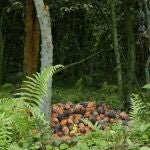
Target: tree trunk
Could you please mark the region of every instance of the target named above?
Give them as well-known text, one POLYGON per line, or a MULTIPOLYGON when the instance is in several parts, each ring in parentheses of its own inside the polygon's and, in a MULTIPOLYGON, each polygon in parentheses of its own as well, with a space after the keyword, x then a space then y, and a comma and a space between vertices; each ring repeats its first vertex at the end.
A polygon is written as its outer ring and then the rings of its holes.
MULTIPOLYGON (((148 54, 150 51, 150 7, 149 9, 150 5, 149 7, 150 3, 149 1, 149 5, 147 1, 146 3, 146 0, 144 0, 145 11, 146 15, 147 28, 148 40, 148 52, 149 50, 148 54)), ((145 72, 146 80, 146 84, 149 84, 150 82, 150 73, 149 69, 150 61, 150 56, 148 56, 145 66, 145 72)))
POLYGON ((0 83, 2 83, 3 79, 3 52, 4 48, 3 39, 1 27, 0 25, 0 83))
POLYGON ((1 13, 0 22, 0 83, 4 82, 3 81, 3 77, 4 67, 4 61, 3 63, 4 59, 4 43, 2 30, 3 18, 3 12, 1 13))
POLYGON ((117 31, 117 24, 116 20, 115 5, 115 0, 112 0, 111 3, 111 12, 112 22, 112 26, 113 42, 114 50, 116 62, 117 74, 118 82, 119 98, 119 99, 123 101, 123 86, 122 75, 121 62, 119 48, 118 42, 117 31))
POLYGON ((23 61, 24 67, 24 72, 25 74, 30 76, 34 73, 37 72, 38 57, 39 51, 40 34, 39 29, 39 25, 37 19, 35 15, 34 6, 33 0, 26 0, 26 12, 25 29, 26 37, 25 41, 24 52, 24 63, 23 61))
POLYGON ((148 2, 145 1, 147 0, 144 0, 145 11, 146 17, 147 30, 149 43, 149 52, 150 50, 150 8, 148 6, 148 2))
POLYGON ((125 18, 126 34, 127 39, 128 55, 128 68, 127 89, 126 88, 128 97, 129 99, 130 95, 130 94, 132 91, 135 78, 136 66, 136 56, 135 45, 135 41, 133 29, 132 24, 132 20, 131 18, 132 14, 130 10, 130 2, 129 0, 125 0, 124 2, 124 6, 125 10, 124 9, 125 18))
POLYGON ((150 61, 150 56, 149 56, 146 62, 145 69, 146 83, 147 84, 149 84, 150 82, 150 75, 149 71, 150 61))
MULTIPOLYGON (((52 66, 53 58, 53 50, 52 37, 51 28, 50 15, 49 11, 48 6, 44 5, 44 4, 43 0, 34 0, 34 2, 36 9, 39 22, 41 31, 41 38, 42 42, 41 49, 41 69, 52 66)), ((46 119, 49 120, 50 118, 50 112, 49 108, 51 104, 52 85, 52 78, 50 78, 48 84, 48 92, 46 97, 45 97, 43 106, 42 110, 45 114, 46 119)))

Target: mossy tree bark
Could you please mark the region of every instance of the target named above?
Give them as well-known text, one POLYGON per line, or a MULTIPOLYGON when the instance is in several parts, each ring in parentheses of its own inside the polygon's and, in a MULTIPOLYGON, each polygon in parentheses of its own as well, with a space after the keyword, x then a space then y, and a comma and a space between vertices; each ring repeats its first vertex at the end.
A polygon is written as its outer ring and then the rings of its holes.
MULTIPOLYGON (((35 8, 36 6, 37 16, 39 21, 41 33, 41 69, 46 68, 52 66, 53 60, 53 50, 52 37, 51 28, 50 15, 48 6, 45 5, 43 1, 44 0, 34 0, 35 8)), ((44 113, 47 120, 51 119, 50 118, 50 108, 49 110, 51 103, 52 85, 52 78, 50 78, 48 84, 48 91, 47 95, 44 99, 44 102, 42 110, 44 113)))
POLYGON ((27 75, 31 75, 36 72, 37 72, 38 57, 39 51, 40 34, 38 21, 35 14, 34 8, 34 4, 33 0, 26 0, 26 12, 25 29, 26 37, 25 41, 24 50, 24 63, 23 61, 24 67, 24 73, 27 75))
POLYGON ((118 81, 119 98, 119 99, 123 101, 123 87, 122 72, 121 61, 119 47, 118 40, 117 25, 116 17, 115 6, 115 2, 116 4, 115 0, 112 0, 111 3, 111 10, 112 26, 113 42, 115 56, 116 62, 117 75, 118 81))

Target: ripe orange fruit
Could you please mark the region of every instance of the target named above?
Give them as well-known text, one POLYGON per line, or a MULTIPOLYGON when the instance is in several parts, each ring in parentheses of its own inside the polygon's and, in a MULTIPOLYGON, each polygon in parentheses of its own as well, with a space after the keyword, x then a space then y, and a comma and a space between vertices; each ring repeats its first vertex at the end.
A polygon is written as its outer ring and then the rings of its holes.
POLYGON ((60 123, 63 128, 64 125, 65 127, 67 123, 67 119, 63 119, 63 121, 62 119, 60 123))

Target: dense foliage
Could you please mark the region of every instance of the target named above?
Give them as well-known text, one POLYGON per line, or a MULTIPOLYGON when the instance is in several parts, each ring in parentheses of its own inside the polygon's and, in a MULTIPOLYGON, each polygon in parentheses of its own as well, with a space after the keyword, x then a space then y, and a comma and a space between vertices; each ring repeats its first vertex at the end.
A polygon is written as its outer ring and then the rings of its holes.
MULTIPOLYGON (((79 69, 77 65, 72 68, 64 73, 63 77, 67 76, 73 79, 79 78, 85 75, 90 76, 100 83, 102 79, 103 80, 107 80, 111 83, 116 83, 115 71, 116 72, 114 55, 113 50, 112 34, 111 11, 110 9, 111 1, 94 1, 90 0, 78 1, 71 0, 53 1, 47 1, 47 3, 50 7, 51 13, 53 37, 54 51, 54 63, 58 64, 69 64, 73 62, 78 61, 100 51, 105 51, 97 56, 87 61, 80 65, 79 69)), ((148 43, 147 18, 144 5, 144 2, 130 1, 127 2, 123 1, 116 1, 116 16, 118 32, 119 48, 121 52, 121 58, 122 68, 124 73, 122 74, 126 77, 127 70, 129 69, 131 59, 129 45, 129 38, 133 38, 128 33, 129 24, 125 21, 130 21, 131 30, 133 30, 133 34, 134 38, 133 45, 136 49, 135 56, 137 55, 135 64, 136 70, 136 76, 138 81, 145 81, 145 65, 148 58, 149 53, 148 48, 149 44, 148 43), (130 16, 132 18, 126 18, 130 16), (127 14, 127 12, 131 14, 127 14)), ((5 59, 4 67, 5 75, 3 80, 9 80, 9 75, 11 72, 11 76, 18 71, 22 71, 23 58, 24 32, 24 19, 25 13, 24 9, 25 5, 24 1, 18 0, 8 0, 6 1, 2 1, 0 5, 1 19, 2 40, 4 45, 4 61, 5 59)), ((128 80, 124 79, 125 84, 128 80)))

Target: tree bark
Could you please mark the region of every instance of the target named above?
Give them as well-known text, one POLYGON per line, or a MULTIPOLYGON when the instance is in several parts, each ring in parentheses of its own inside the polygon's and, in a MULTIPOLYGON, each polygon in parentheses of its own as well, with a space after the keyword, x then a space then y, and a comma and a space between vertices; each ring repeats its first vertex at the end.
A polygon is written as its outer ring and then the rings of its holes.
POLYGON ((119 98, 119 99, 123 101, 123 85, 122 76, 121 61, 119 49, 119 47, 117 33, 117 24, 116 20, 115 5, 115 0, 112 0, 111 3, 111 10, 112 26, 113 42, 115 56, 116 62, 117 74, 118 82, 119 98))
MULTIPOLYGON (((41 69, 52 66, 53 60, 53 50, 52 37, 51 28, 50 15, 49 11, 48 6, 44 5, 44 4, 43 0, 34 0, 35 8, 36 6, 37 16, 39 21, 41 33, 41 65, 41 69)), ((48 121, 50 118, 50 110, 49 108, 51 104, 52 86, 52 78, 50 78, 48 84, 48 91, 47 95, 44 99, 44 102, 42 110, 44 112, 45 116, 45 117, 48 121)))
POLYGON ((26 12, 25 29, 26 37, 25 41, 24 52, 24 63, 23 61, 24 67, 24 74, 31 76, 33 73, 37 72, 38 57, 39 51, 40 34, 38 21, 35 15, 34 6, 33 0, 26 0, 26 12))
POLYGON ((0 19, 1 20, 0 23, 0 83, 2 83, 3 79, 3 60, 4 46, 3 38, 2 31, 2 19, 0 19))
POLYGON ((147 0, 144 0, 145 11, 146 17, 147 30, 149 43, 149 52, 150 50, 150 8, 148 6, 148 2, 145 1, 147 0))
MULTIPOLYGON (((149 3, 145 1, 147 0, 144 0, 145 11, 146 15, 147 30, 148 38, 148 52, 149 50, 148 54, 150 51, 150 7, 149 9, 150 5, 150 1, 149 4, 147 4, 149 3)), ((146 84, 149 84, 150 82, 150 73, 149 69, 150 61, 150 55, 149 55, 146 62, 145 66, 145 70, 146 84)))
POLYGON ((149 71, 150 61, 150 56, 149 56, 146 62, 145 69, 146 83, 147 84, 149 84, 150 82, 150 75, 149 71))
POLYGON ((132 17, 132 14, 130 10, 130 2, 129 0, 125 0, 124 3, 124 7, 125 11, 124 9, 125 18, 126 34, 127 40, 128 56, 128 68, 127 89, 126 89, 128 93, 127 93, 128 95, 128 99, 130 96, 131 91, 132 93, 133 85, 135 80, 136 64, 136 58, 135 41, 133 29, 131 15, 132 17))

